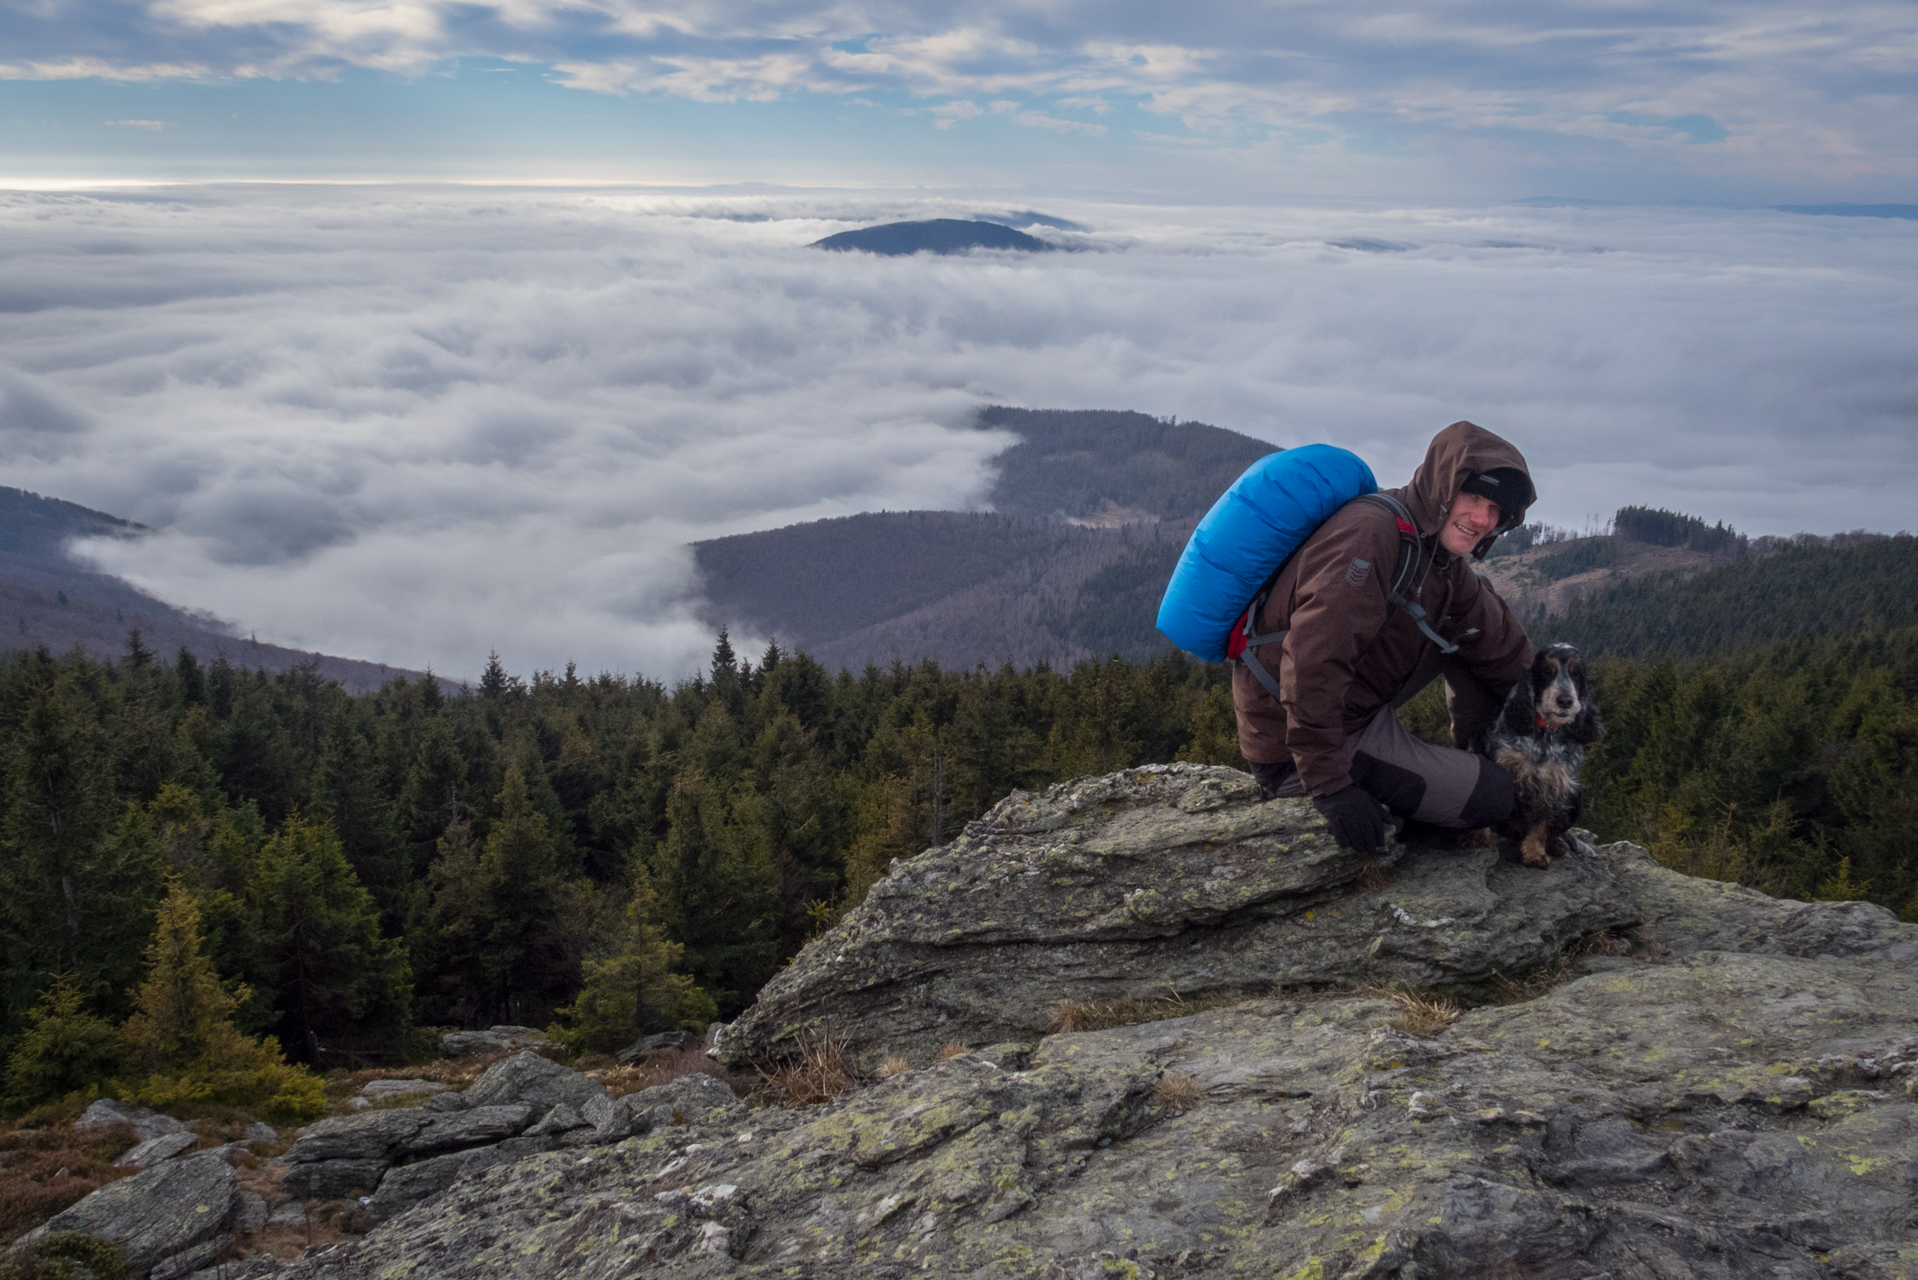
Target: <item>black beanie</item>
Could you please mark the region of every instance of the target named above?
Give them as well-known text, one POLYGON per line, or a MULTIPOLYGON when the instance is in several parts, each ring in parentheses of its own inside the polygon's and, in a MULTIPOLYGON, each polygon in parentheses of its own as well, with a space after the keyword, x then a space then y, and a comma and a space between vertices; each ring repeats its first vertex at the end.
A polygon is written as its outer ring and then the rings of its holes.
POLYGON ((1472 474, 1461 486, 1462 491, 1484 497, 1499 505, 1501 512, 1500 531, 1515 527, 1523 521, 1526 510, 1532 504, 1535 494, 1528 476, 1522 471, 1515 468, 1496 468, 1472 474))

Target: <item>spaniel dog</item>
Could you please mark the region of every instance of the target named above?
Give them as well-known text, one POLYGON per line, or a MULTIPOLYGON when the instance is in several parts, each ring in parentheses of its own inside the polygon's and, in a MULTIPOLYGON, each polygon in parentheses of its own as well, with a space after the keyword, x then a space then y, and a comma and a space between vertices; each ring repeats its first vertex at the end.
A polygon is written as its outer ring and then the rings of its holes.
POLYGON ((1511 816, 1495 832, 1519 841, 1525 866, 1548 868, 1551 855, 1568 852, 1564 835, 1581 814, 1580 773, 1586 745, 1598 740, 1603 731, 1598 711, 1588 692, 1585 666, 1576 647, 1560 643, 1538 651, 1527 677, 1513 687, 1496 721, 1480 747, 1483 754, 1507 770, 1515 781, 1516 802, 1511 816))

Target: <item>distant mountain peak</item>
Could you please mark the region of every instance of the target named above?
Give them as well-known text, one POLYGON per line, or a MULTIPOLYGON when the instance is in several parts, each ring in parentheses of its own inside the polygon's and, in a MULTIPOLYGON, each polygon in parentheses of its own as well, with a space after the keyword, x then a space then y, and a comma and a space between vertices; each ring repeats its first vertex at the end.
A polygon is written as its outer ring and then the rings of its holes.
POLYGON ((955 254, 975 249, 1012 250, 1034 252, 1055 248, 1047 242, 997 222, 951 219, 887 223, 843 232, 820 239, 809 246, 834 251, 861 251, 887 256, 909 256, 916 253, 955 254))

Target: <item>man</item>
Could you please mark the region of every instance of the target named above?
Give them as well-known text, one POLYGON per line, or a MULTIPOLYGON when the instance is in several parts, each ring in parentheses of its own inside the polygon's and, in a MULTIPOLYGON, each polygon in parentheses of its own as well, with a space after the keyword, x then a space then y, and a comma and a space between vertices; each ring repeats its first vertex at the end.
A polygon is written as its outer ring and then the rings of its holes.
POLYGON ((1425 609, 1425 624, 1457 649, 1444 655, 1411 615, 1387 599, 1401 543, 1396 518, 1384 507, 1355 500, 1334 513, 1299 547, 1275 582, 1252 629, 1258 634, 1287 633, 1253 651, 1268 672, 1276 668, 1282 697, 1275 699, 1242 662, 1234 669, 1233 690, 1241 750, 1267 796, 1311 796, 1339 844, 1365 853, 1381 850, 1385 835, 1381 803, 1395 814, 1433 827, 1472 830, 1504 820, 1515 800, 1506 771, 1468 750, 1437 747, 1412 738, 1394 712, 1434 678, 1446 678, 1454 743, 1465 749, 1491 725, 1507 693, 1533 661, 1532 645, 1502 599, 1472 571, 1499 535, 1521 523, 1535 493, 1523 456, 1507 441, 1469 422, 1456 422, 1437 435, 1408 487, 1389 491, 1410 513, 1420 541, 1404 597, 1425 609))

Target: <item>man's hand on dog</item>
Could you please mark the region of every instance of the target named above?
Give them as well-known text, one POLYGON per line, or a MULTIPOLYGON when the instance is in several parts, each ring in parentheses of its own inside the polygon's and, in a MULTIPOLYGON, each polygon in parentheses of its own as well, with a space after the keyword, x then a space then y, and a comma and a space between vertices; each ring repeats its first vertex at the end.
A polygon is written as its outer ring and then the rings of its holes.
POLYGON ((1313 798, 1313 805, 1325 819, 1337 843, 1358 852, 1368 854, 1380 852, 1385 836, 1385 825, 1381 807, 1373 797, 1356 785, 1349 785, 1340 791, 1313 798))

